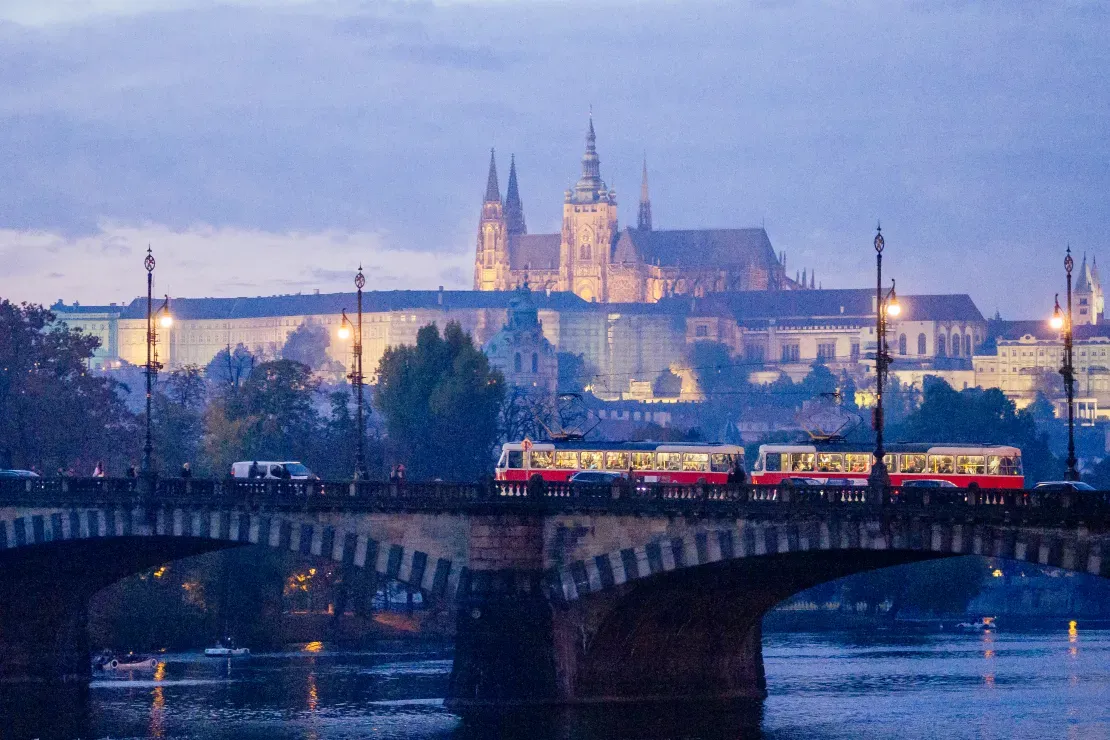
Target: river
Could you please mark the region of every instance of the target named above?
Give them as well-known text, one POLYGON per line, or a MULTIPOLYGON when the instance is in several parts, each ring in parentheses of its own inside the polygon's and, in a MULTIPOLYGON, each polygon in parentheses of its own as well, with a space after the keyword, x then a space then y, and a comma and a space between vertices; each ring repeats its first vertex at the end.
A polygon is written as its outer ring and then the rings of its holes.
POLYGON ((770 696, 762 706, 715 710, 693 705, 664 710, 556 711, 506 720, 499 726, 464 723, 441 707, 451 665, 450 650, 439 645, 397 644, 360 652, 333 652, 317 642, 283 653, 259 655, 241 664, 188 655, 164 655, 156 674, 129 680, 95 680, 83 698, 58 695, 34 698, 8 687, 3 693, 0 739, 46 738, 191 738, 197 740, 352 740, 356 738, 483 740, 500 737, 526 740, 661 739, 666 738, 799 740, 967 738, 1009 740, 1017 738, 1110 738, 1110 631, 1073 630, 1048 633, 914 636, 839 634, 772 634, 765 636, 764 650, 770 696))

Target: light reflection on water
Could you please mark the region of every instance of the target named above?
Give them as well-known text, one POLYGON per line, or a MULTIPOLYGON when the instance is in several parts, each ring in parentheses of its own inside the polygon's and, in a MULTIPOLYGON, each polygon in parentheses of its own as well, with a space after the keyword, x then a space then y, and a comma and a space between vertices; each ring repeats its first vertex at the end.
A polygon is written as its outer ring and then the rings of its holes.
POLYGON ((989 633, 965 636, 767 635, 764 650, 770 696, 764 704, 718 709, 689 705, 651 709, 549 711, 483 721, 462 721, 441 707, 451 663, 449 651, 433 646, 346 653, 324 646, 255 657, 248 661, 215 661, 192 655, 166 655, 153 673, 137 680, 104 680, 71 697, 3 694, 8 714, 0 708, 0 738, 150 738, 212 740, 352 740, 359 738, 434 740, 579 740, 622 739, 777 740, 871 738, 1005 738, 1064 737, 1110 739, 1110 632, 1079 631, 1074 625, 1066 632, 1031 634, 989 633))

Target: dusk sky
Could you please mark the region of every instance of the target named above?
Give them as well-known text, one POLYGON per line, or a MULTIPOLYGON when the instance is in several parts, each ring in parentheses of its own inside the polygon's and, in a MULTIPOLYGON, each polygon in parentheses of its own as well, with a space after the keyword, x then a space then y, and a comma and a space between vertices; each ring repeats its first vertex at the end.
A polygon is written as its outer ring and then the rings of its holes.
POLYGON ((90 303, 129 300, 144 290, 142 257, 149 242, 158 256, 158 293, 196 297, 348 290, 361 260, 371 288, 470 288, 476 230, 490 147, 496 147, 504 189, 510 152, 515 153, 529 231, 558 231, 564 190, 576 180, 592 104, 603 178, 618 194, 622 226, 635 223, 642 156, 648 155, 655 228, 766 226, 774 248, 787 251, 787 272, 813 268, 824 287, 872 287, 874 223, 880 218, 887 243, 884 266, 903 293, 969 292, 984 313, 1027 319, 1047 315, 1063 282, 1063 247, 1098 257, 1110 281, 1110 8, 1107 2, 891 2, 887 0, 808 2, 371 2, 63 0, 0 0, 0 297, 49 303, 59 298, 90 303))

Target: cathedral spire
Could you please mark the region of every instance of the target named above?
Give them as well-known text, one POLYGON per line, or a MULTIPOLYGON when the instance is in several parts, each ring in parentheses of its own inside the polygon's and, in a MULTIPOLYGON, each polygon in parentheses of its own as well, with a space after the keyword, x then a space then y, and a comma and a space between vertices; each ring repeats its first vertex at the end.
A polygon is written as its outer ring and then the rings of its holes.
POLYGON ((648 181, 648 174, 646 164, 646 153, 643 164, 642 180, 637 229, 648 231, 652 231, 652 220, 648 181))
POLYGON ((522 203, 519 194, 515 162, 515 155, 511 155, 509 177, 504 210, 507 228, 507 232, 511 235, 527 233, 522 203))
POLYGON ((595 203, 604 201, 614 203, 613 192, 607 189, 600 176, 600 168, 599 159, 596 148, 596 139, 591 110, 586 140, 586 149, 582 158, 582 174, 572 191, 568 191, 568 202, 583 203, 595 203))
POLYGON ((497 174, 494 149, 491 147, 491 152, 487 187, 484 201, 487 203, 495 202, 499 203, 501 201, 497 174))

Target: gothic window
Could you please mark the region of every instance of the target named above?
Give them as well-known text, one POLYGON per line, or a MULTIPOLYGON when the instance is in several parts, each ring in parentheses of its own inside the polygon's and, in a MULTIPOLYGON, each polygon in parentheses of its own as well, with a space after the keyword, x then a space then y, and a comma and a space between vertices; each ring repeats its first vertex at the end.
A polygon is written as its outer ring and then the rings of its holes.
POLYGON ((579 254, 579 259, 587 261, 592 259, 591 251, 591 247, 589 243, 584 243, 580 245, 579 254))
POLYGON ((858 341, 852 341, 850 345, 850 359, 854 362, 860 360, 860 345, 858 341))
POLYGON ((947 353, 946 352, 946 339, 944 335, 938 335, 936 345, 936 355, 939 357, 945 357, 947 353))
POLYGON ((970 357, 972 354, 972 339, 971 335, 964 335, 964 355, 970 357))
POLYGON ((518 373, 522 371, 522 358, 519 352, 515 354, 514 359, 513 368, 514 366, 514 372, 518 373))
POLYGON ((953 357, 959 357, 961 353, 961 338, 959 334, 953 334, 951 338, 951 353, 953 357))
POLYGON ((533 351, 531 358, 531 371, 533 374, 538 373, 538 354, 533 351))
POLYGON ((907 355, 907 338, 904 333, 899 336, 898 345, 898 350, 900 355, 907 355))
POLYGON ((923 332, 918 336, 918 340, 917 355, 926 355, 927 341, 926 336, 923 332))

